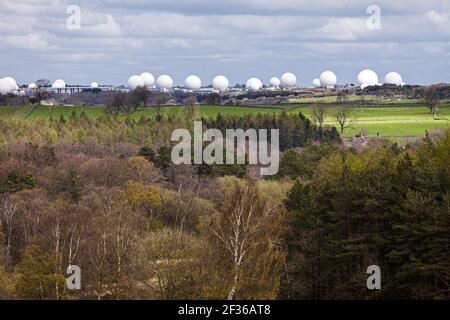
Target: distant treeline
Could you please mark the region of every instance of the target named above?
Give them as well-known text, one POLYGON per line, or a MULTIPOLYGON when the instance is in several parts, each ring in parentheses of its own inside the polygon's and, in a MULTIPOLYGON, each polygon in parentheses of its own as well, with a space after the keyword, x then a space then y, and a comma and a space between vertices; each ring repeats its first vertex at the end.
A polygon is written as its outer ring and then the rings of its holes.
POLYGON ((326 127, 322 128, 315 125, 301 113, 295 114, 289 114, 283 111, 280 115, 268 114, 261 114, 241 116, 229 116, 225 117, 220 114, 214 119, 202 119, 207 128, 215 128, 221 130, 224 135, 227 129, 236 129, 240 128, 245 130, 251 128, 256 130, 267 129, 270 140, 270 129, 279 129, 280 143, 280 152, 292 148, 298 148, 303 147, 309 143, 313 142, 330 143, 340 143, 341 141, 339 134, 335 127, 326 127))

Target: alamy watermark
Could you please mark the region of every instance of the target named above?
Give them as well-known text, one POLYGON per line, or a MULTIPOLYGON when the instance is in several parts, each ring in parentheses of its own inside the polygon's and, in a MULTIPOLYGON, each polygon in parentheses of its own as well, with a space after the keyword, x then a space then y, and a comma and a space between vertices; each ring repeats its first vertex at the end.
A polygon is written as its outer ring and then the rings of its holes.
POLYGON ((66 279, 66 284, 68 289, 71 290, 81 290, 81 269, 79 266, 75 265, 69 265, 65 273, 69 276, 66 279))
POLYGON ((66 23, 67 29, 72 30, 80 30, 81 28, 81 9, 79 6, 75 5, 70 5, 69 7, 68 5, 66 12, 69 16, 66 21, 66 23))
POLYGON ((376 265, 372 265, 367 268, 367 269, 366 273, 370 275, 367 280, 366 284, 368 289, 371 290, 381 290, 381 268, 376 265))
POLYGON ((380 30, 381 28, 381 8, 377 5, 371 5, 367 8, 366 13, 370 15, 366 21, 366 25, 369 30, 380 30))
POLYGON ((177 165, 186 164, 205 164, 210 165, 215 164, 219 165, 246 164, 247 158, 250 165, 261 165, 260 174, 264 176, 274 175, 278 173, 279 167, 279 129, 270 129, 270 147, 268 142, 269 138, 268 129, 261 129, 257 131, 254 129, 226 129, 225 138, 219 129, 208 129, 203 134, 203 126, 201 121, 194 121, 194 137, 192 142, 191 133, 186 129, 178 129, 174 130, 171 137, 171 142, 180 142, 173 147, 171 155, 172 162, 177 165), (210 142, 204 149, 203 142, 210 142))

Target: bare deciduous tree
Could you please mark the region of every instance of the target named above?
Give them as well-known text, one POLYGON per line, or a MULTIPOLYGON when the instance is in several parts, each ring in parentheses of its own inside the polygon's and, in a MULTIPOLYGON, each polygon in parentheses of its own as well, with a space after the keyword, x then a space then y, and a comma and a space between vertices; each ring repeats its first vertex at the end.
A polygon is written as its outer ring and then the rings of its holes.
POLYGON ((153 102, 154 106, 155 105, 157 111, 157 115, 156 118, 159 122, 162 118, 162 106, 168 102, 169 100, 169 98, 167 94, 163 93, 159 93, 155 98, 153 102))
POLYGON ((337 123, 339 124, 340 128, 340 133, 342 134, 346 128, 351 128, 353 127, 353 123, 357 120, 357 113, 355 109, 355 108, 348 106, 344 107, 337 107, 334 115, 337 123))
POLYGON ((105 112, 111 114, 115 116, 119 114, 121 112, 128 112, 129 110, 129 99, 127 94, 123 92, 116 92, 113 96, 110 103, 108 105, 105 109, 105 112))
POLYGON ((145 106, 147 103, 150 97, 150 91, 145 87, 137 87, 136 89, 131 92, 131 96, 134 108, 134 111, 136 111, 138 107, 145 106))
POLYGON ((439 107, 439 98, 436 86, 430 86, 425 89, 424 96, 425 101, 428 108, 431 114, 432 113, 433 114, 433 118, 437 118, 436 117, 439 107))
POLYGON ((313 105, 311 108, 311 116, 313 121, 319 125, 319 127, 322 127, 327 111, 326 107, 322 105, 313 105))
POLYGON ((7 256, 9 257, 11 253, 11 248, 13 232, 13 223, 14 217, 17 212, 17 204, 11 201, 6 197, 2 202, 0 209, 0 218, 3 226, 4 224, 5 231, 6 251, 7 256))
POLYGON ((187 118, 187 119, 191 121, 196 119, 198 117, 199 113, 198 106, 197 107, 198 103, 197 98, 196 99, 195 95, 193 95, 189 97, 185 100, 186 109, 185 107, 185 114, 187 118))
POLYGON ((50 81, 46 79, 40 79, 36 81, 37 88, 34 93, 38 103, 39 103, 43 100, 47 99, 50 97, 50 93, 48 89, 51 85, 50 81))

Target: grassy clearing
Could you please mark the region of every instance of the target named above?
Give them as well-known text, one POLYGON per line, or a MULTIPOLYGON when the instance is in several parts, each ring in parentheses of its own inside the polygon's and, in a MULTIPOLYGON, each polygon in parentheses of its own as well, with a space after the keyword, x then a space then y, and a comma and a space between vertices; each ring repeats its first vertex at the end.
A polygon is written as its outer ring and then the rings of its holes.
MULTIPOLYGON (((336 103, 337 101, 337 97, 339 97, 335 95, 333 96, 317 97, 313 97, 293 98, 288 100, 289 103, 336 103)), ((378 97, 371 95, 364 95, 366 96, 358 95, 350 95, 347 97, 348 101, 369 100, 374 100, 378 99, 378 97)))
POLYGON ((47 119, 51 117, 55 119, 59 118, 62 113, 67 120, 71 116, 73 112, 79 114, 84 111, 87 115, 93 118, 97 118, 104 114, 103 107, 86 107, 84 106, 76 107, 57 106, 53 107, 43 106, 39 106, 28 116, 27 120, 32 120, 41 118, 45 118, 47 119))
POLYGON ((361 132, 366 135, 374 136, 378 133, 383 136, 407 136, 411 135, 424 136, 426 130, 430 131, 442 129, 446 128, 450 128, 450 122, 443 120, 429 120, 425 121, 386 121, 380 122, 358 123, 354 124, 353 128, 344 132, 344 136, 354 135, 361 132))
POLYGON ((24 118, 27 113, 32 110, 32 105, 28 105, 24 106, 0 106, 0 117, 3 118, 13 117, 20 118, 24 118))
MULTIPOLYGON (((357 109, 358 113, 358 120, 392 120, 397 119, 401 120, 410 119, 419 119, 424 120, 426 119, 433 120, 432 116, 425 106, 409 106, 387 107, 375 107, 366 106, 357 109)), ((311 110, 309 106, 305 106, 292 109, 288 112, 297 112, 301 111, 305 116, 309 117, 311 113, 311 110)), ((326 121, 333 121, 333 115, 335 110, 340 107, 332 106, 327 107, 327 112, 326 121)), ((450 118, 450 107, 446 106, 441 108, 439 113, 439 117, 450 118)))
MULTIPOLYGON (((425 106, 420 106, 416 107, 410 106, 401 106, 397 107, 363 107, 358 109, 358 120, 371 120, 376 121, 391 120, 433 120, 431 115, 425 106)), ((306 117, 310 117, 311 111, 310 106, 292 106, 288 107, 284 106, 274 107, 256 107, 234 106, 200 106, 200 112, 202 117, 216 117, 219 113, 223 115, 231 115, 240 116, 249 114, 264 113, 280 113, 286 110, 289 114, 302 112, 306 117)), ((152 116, 156 115, 156 108, 139 109, 139 110, 131 115, 134 119, 143 116, 152 116)), ((169 115, 182 114, 183 107, 166 107, 162 108, 164 114, 169 115)), ((338 107, 334 106, 329 106, 326 118, 327 121, 334 121, 333 114, 338 107)), ((440 109, 439 117, 450 118, 450 107, 444 107, 440 109)))
MULTIPOLYGON (((235 106, 200 106, 200 113, 202 117, 209 118, 215 118, 219 114, 229 116, 241 116, 249 114, 266 113, 279 113, 288 108, 284 107, 257 107, 235 106)), ((132 114, 131 117, 138 118, 142 116, 151 117, 156 115, 156 108, 142 108, 132 114)), ((166 115, 179 115, 183 114, 184 107, 178 106, 173 107, 162 107, 162 113, 166 115)), ((301 108, 296 108, 292 110, 299 110, 301 108)))
MULTIPOLYGON (((414 135, 423 136, 426 130, 430 131, 442 128, 448 128, 450 121, 446 120, 433 120, 431 115, 425 106, 403 106, 399 105, 398 107, 366 106, 358 109, 358 121, 354 124, 353 129, 348 129, 344 132, 344 136, 354 135, 361 132, 367 135, 375 135, 379 133, 384 136, 407 136, 414 135)), ((254 107, 240 106, 200 106, 200 113, 202 117, 209 118, 216 117, 216 114, 241 116, 249 114, 266 113, 274 113, 279 114, 285 110, 289 113, 295 113, 302 112, 306 117, 310 117, 311 111, 309 106, 293 106, 254 107)), ((47 119, 51 117, 58 119, 62 113, 67 120, 74 112, 78 114, 83 111, 91 117, 96 118, 104 114, 104 107, 66 107, 62 106, 54 107, 39 106, 28 116, 28 120, 43 118, 47 119)), ((0 117, 14 117, 23 118, 31 108, 31 106, 7 106, 5 107, 0 107, 0 117)), ((142 116, 147 117, 154 117, 156 114, 156 108, 142 108, 127 116, 138 119, 142 116)), ((184 107, 178 106, 173 107, 162 107, 162 113, 166 115, 182 115, 184 107)), ((333 113, 339 107, 333 106, 329 106, 326 118, 326 124, 338 126, 333 117, 333 113)), ((439 117, 445 119, 450 119, 450 106, 446 105, 440 108, 439 117)), ((120 115, 124 118, 128 115, 120 115)))
MULTIPOLYGON (((362 101, 360 100, 369 101, 376 101, 380 104, 405 104, 403 105, 419 104, 424 103, 422 99, 393 98, 385 98, 377 96, 371 95, 349 95, 347 101, 362 101)), ((337 102, 338 95, 331 95, 333 96, 317 97, 313 97, 293 98, 288 100, 289 103, 328 103, 332 104, 337 102)), ((446 104, 450 103, 450 100, 442 100, 441 103, 446 104)))

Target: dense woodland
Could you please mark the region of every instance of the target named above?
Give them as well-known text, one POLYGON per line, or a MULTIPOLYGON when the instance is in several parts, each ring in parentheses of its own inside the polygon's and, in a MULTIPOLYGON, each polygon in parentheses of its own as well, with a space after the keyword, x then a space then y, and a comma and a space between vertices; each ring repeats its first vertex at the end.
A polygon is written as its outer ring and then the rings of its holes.
POLYGON ((427 137, 420 143, 400 148, 396 144, 382 140, 373 142, 360 152, 343 146, 336 129, 318 128, 301 115, 259 115, 203 119, 206 128, 279 128, 282 153, 279 175, 257 180, 248 166, 176 166, 170 163, 170 135, 175 128, 192 129, 192 115, 121 120, 109 115, 94 120, 82 113, 68 118, 30 121, 0 118, 0 299, 404 299, 450 299, 450 130, 437 137, 427 137), (82 270, 82 290, 70 292, 65 285, 66 267, 77 264, 82 270), (382 271, 382 290, 370 291, 366 288, 366 267, 378 264, 382 271))

